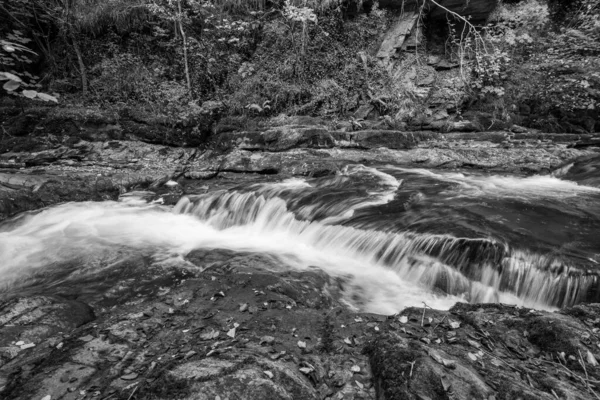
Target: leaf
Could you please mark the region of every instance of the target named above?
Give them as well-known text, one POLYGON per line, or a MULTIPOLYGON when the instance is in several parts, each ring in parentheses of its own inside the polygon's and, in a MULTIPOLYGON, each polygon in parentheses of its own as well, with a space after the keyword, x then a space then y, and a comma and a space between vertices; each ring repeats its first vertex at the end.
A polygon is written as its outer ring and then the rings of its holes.
POLYGON ((201 334, 200 337, 203 340, 209 340, 218 338, 218 337, 220 334, 220 332, 215 330, 210 330, 212 331, 206 332, 201 334))
POLYGON ((458 329, 460 326, 460 322, 456 321, 450 321, 449 324, 452 329, 458 329))
POLYGON ((22 79, 16 75, 13 74, 8 72, 0 72, 0 80, 10 80, 18 82, 22 82, 22 79))
POLYGON ((6 91, 11 92, 17 89, 20 85, 20 84, 18 81, 10 80, 3 85, 3 87, 6 91))
POLYGON ((10 53, 16 51, 16 49, 14 47, 7 44, 6 44, 2 46, 3 50, 5 50, 5 51, 10 53))
POLYGON ((593 366, 598 366, 598 362, 593 354, 588 350, 587 351, 586 358, 588 363, 593 366))
POLYGON ((44 101, 49 101, 53 102, 58 103, 58 99, 54 96, 47 94, 38 92, 37 95, 38 98, 44 101))
POLYGON ((38 95, 38 92, 33 90, 23 90, 22 93, 26 98, 33 99, 38 95))

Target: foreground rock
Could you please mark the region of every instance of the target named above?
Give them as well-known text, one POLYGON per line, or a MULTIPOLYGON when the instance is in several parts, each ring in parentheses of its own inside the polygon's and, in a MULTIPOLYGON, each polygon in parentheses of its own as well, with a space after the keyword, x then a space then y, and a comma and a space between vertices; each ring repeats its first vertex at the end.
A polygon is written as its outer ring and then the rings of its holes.
POLYGON ((4 294, 0 309, 0 395, 5 399, 264 399, 590 399, 600 392, 599 344, 600 321, 598 305, 578 306, 556 314, 500 305, 457 305, 448 312, 414 307, 392 317, 352 312, 340 303, 344 282, 330 278, 318 270, 299 272, 268 272, 276 261, 266 256, 213 250, 192 252, 177 265, 154 263, 134 255, 91 277, 73 276, 47 289, 31 287, 20 290, 16 295, 4 294))

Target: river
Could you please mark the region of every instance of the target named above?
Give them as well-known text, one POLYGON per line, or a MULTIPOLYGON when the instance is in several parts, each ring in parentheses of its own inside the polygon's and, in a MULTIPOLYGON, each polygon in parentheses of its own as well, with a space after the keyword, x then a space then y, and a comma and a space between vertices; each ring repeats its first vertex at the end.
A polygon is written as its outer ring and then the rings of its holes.
POLYGON ((598 264, 600 260, 600 189, 551 176, 504 176, 470 172, 456 172, 401 168, 393 165, 366 166, 358 164, 348 166, 338 174, 316 178, 270 179, 182 197, 175 207, 151 204, 134 197, 118 202, 68 203, 20 215, 0 225, 0 284, 5 293, 15 293, 31 288, 41 290, 87 275, 101 276, 101 271, 131 254, 142 254, 158 265, 176 265, 194 268, 184 258, 190 251, 198 249, 225 249, 238 252, 266 254, 276 260, 277 269, 320 269, 336 279, 344 293, 345 302, 353 309, 388 314, 394 313, 408 306, 427 306, 445 310, 458 301, 473 302, 499 302, 543 309, 551 309, 600 299, 598 264))

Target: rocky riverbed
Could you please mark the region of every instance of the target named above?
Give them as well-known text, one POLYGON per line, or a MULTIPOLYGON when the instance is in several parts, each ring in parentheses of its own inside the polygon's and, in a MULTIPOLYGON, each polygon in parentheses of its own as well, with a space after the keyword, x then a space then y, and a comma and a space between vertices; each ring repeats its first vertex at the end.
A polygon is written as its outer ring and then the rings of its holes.
MULTIPOLYGON (((203 147, 175 147, 152 144, 137 140, 110 140, 103 136, 86 135, 87 141, 78 136, 63 137, 60 142, 37 142, 25 151, 8 150, 0 154, 0 221, 16 213, 67 201, 116 199, 120 194, 139 189, 150 189, 161 194, 165 191, 164 183, 170 180, 181 181, 179 188, 193 192, 198 187, 219 185, 226 174, 294 176, 318 176, 334 174, 349 163, 388 163, 410 167, 448 169, 465 168, 483 171, 519 174, 547 174, 569 163, 598 156, 595 136, 587 135, 498 132, 473 133, 403 132, 388 130, 375 130, 346 132, 329 130, 326 126, 317 124, 305 125, 292 124, 273 127, 261 131, 226 133, 218 135, 203 147)), ((18 143, 31 141, 30 136, 12 138, 12 149, 20 149, 18 143)), ((165 201, 175 202, 182 193, 166 196, 165 201)), ((595 173, 588 168, 586 172, 594 182, 595 173)))
MULTIPOLYGON (((161 261, 141 254, 113 258, 95 273, 28 285, 24 283, 16 290, 5 290, 0 296, 0 394, 7 399, 416 399, 594 399, 600 395, 600 313, 597 305, 582 305, 552 313, 504 305, 458 304, 448 311, 433 310, 426 304, 390 316, 361 313, 349 307, 341 294, 347 281, 329 276, 320 270, 275 272, 277 260, 266 255, 215 249, 193 251, 180 260, 161 261)), ((131 195, 164 204, 174 204, 185 193, 203 193, 240 184, 296 176, 322 176, 336 173, 349 163, 372 163, 443 169, 465 168, 515 174, 566 174, 597 186, 597 153, 594 136, 503 132, 471 133, 405 132, 372 130, 351 132, 333 131, 317 124, 290 124, 257 131, 220 134, 205 148, 172 147, 130 140, 73 140, 0 154, 0 221, 20 212, 68 201, 123 199, 131 195)))
POLYGON ((84 279, 42 290, 31 288, 27 292, 4 300, 0 305, 0 385, 4 399, 412 399, 592 399, 600 390, 600 371, 596 359, 600 357, 598 305, 577 306, 554 314, 511 306, 458 304, 449 311, 435 311, 425 305, 388 316, 352 312, 340 300, 339 293, 345 282, 328 277, 320 271, 277 273, 268 271, 272 260, 265 256, 215 250, 191 252, 179 265, 161 265, 136 257, 123 260, 89 279, 103 279, 103 293, 87 293, 79 289, 87 285, 84 279))

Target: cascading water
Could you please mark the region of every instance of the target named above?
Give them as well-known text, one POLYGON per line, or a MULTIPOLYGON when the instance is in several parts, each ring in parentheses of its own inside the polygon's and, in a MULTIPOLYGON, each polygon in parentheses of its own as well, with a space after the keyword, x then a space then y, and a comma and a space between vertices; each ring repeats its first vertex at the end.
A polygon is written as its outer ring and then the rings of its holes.
POLYGON ((67 263, 79 265, 60 279, 68 279, 68 275, 89 273, 109 264, 112 258, 102 258, 97 255, 136 251, 151 255, 157 260, 180 259, 194 249, 227 249, 237 251, 266 253, 278 258, 282 269, 320 268, 330 275, 343 278, 347 304, 363 310, 391 314, 406 306, 427 304, 435 308, 446 308, 458 301, 510 303, 549 309, 598 298, 597 264, 600 259, 600 243, 596 237, 600 224, 600 190, 549 177, 524 178, 458 174, 405 169, 389 166, 372 168, 354 164, 335 176, 254 184, 182 198, 174 209, 138 203, 71 203, 28 214, 0 225, 0 283, 6 287, 22 286, 53 273, 67 263))

